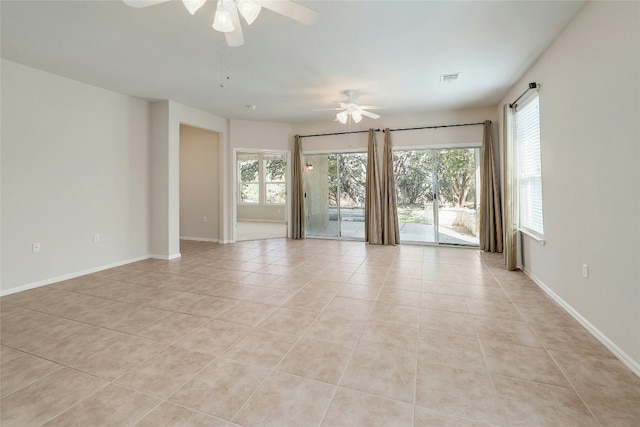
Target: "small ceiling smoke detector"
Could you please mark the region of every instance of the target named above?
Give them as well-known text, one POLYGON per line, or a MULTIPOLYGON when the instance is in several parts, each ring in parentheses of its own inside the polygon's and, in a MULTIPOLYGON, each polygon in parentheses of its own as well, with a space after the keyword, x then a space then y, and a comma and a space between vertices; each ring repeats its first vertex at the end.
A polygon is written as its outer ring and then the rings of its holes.
POLYGON ((457 81, 460 76, 461 73, 448 73, 450 74, 445 74, 441 75, 440 79, 441 83, 452 83, 456 81, 457 81))
POLYGON ((256 105, 247 105, 245 106, 247 109, 254 110, 256 109, 256 105))

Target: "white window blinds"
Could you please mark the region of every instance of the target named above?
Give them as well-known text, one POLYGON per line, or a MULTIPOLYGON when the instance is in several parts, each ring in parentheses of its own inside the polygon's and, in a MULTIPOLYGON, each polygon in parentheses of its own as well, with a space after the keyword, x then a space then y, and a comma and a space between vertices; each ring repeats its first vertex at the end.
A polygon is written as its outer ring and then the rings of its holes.
POLYGON ((539 99, 537 94, 526 103, 517 106, 515 116, 514 124, 515 138, 518 156, 517 160, 518 170, 518 199, 520 228, 542 236, 544 236, 542 196, 542 186, 540 146, 539 99))

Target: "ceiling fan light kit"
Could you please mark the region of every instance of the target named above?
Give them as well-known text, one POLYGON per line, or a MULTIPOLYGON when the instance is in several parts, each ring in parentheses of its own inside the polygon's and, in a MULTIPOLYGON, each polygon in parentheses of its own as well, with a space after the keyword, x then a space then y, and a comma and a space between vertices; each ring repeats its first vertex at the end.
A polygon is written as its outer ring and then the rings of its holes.
POLYGON ((216 10, 212 27, 216 30, 221 32, 226 33, 234 31, 234 28, 229 10, 225 0, 218 0, 216 10))
MULTIPOLYGON (((309 25, 313 24, 317 18, 317 12, 290 0, 217 0, 216 10, 212 27, 216 30, 224 33, 228 46, 235 47, 243 45, 244 41, 239 15, 243 16, 249 26, 255 21, 263 7, 284 16, 309 25)), ((136 8, 142 8, 167 2, 170 0, 122 0, 126 5, 136 8)), ((207 0, 182 0, 183 4, 192 16, 205 4, 207 0)))

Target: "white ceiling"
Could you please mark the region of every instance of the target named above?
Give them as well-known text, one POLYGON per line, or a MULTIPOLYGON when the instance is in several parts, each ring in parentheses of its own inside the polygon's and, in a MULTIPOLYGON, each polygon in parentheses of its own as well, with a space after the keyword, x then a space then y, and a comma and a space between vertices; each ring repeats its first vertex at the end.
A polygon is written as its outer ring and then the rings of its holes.
POLYGON ((358 103, 384 106, 383 115, 490 106, 496 105, 506 93, 584 5, 584 1, 298 1, 318 12, 320 18, 310 27, 264 9, 250 28, 243 20, 245 46, 227 49, 222 34, 211 29, 216 2, 211 0, 192 17, 178 0, 142 9, 134 9, 117 0, 103 1, 13 1, 1 0, 1 54, 3 58, 118 92, 150 100, 170 99, 223 117, 293 123, 331 120, 334 113, 315 109, 334 107, 334 101, 344 100, 343 90, 354 89, 358 103), (440 74, 462 72, 459 80, 452 84, 440 84, 440 74))

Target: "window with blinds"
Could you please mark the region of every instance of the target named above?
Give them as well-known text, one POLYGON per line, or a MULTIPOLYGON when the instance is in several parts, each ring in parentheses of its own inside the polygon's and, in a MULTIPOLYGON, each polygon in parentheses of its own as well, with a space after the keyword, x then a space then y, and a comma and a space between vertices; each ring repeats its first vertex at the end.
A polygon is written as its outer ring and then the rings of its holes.
POLYGON ((524 103, 517 106, 514 123, 515 141, 517 146, 518 186, 519 226, 525 231, 531 232, 541 237, 544 235, 543 218, 540 143, 539 98, 537 94, 524 103))

